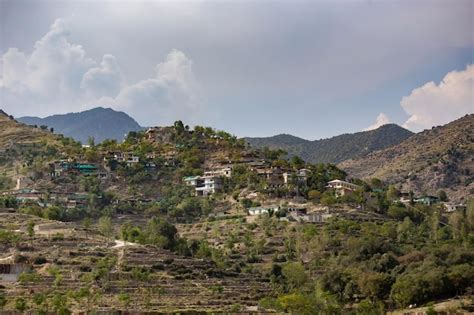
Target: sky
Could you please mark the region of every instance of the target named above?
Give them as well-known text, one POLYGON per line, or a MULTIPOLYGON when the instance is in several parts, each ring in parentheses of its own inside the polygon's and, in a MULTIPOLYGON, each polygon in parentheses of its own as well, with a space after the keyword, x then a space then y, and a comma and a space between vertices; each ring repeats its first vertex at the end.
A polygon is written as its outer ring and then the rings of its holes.
POLYGON ((15 116, 39 116, 80 111, 99 106, 125 111, 143 126, 168 125, 178 119, 189 125, 206 125, 242 136, 265 136, 288 133, 311 140, 376 128, 387 123, 396 123, 415 132, 451 121, 474 111, 474 1, 399 0, 383 1, 336 0, 332 1, 139 1, 64 1, 0 0, 0 108, 15 116))

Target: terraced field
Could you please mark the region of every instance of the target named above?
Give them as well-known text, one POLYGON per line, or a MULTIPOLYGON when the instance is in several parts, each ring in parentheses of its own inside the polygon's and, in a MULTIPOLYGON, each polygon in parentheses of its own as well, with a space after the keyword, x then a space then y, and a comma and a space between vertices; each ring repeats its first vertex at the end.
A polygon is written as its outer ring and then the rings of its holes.
POLYGON ((15 213, 0 213, 0 226, 13 228, 18 238, 12 242, 3 242, 0 254, 0 265, 5 265, 8 272, 23 271, 17 274, 17 281, 8 280, 6 276, 0 283, 0 289, 6 298, 5 311, 19 310, 18 304, 25 302, 25 309, 33 312, 44 310, 59 313, 63 307, 76 312, 87 312, 108 313, 117 311, 165 313, 170 312, 200 312, 257 311, 258 302, 262 297, 270 294, 269 280, 258 273, 239 273, 221 268, 208 260, 181 256, 169 251, 150 246, 122 243, 118 244, 99 235, 93 230, 86 230, 78 226, 40 219, 36 219, 36 226, 44 232, 48 226, 55 231, 61 229, 61 233, 44 233, 27 236, 26 225, 30 217, 15 213))

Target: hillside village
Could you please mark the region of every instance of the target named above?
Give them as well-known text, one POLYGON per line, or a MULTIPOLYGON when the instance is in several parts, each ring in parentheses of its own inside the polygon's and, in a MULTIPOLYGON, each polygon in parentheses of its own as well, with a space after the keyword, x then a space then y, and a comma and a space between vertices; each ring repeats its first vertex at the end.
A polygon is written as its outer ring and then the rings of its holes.
POLYGON ((8 310, 53 310, 57 312, 92 310, 105 313, 115 310, 174 312, 283 312, 307 314, 320 313, 324 314, 379 312, 461 295, 463 305, 473 305, 463 299, 471 293, 473 276, 472 269, 473 202, 468 198, 452 201, 444 190, 432 195, 399 190, 400 186, 385 183, 377 178, 363 180, 349 176, 346 172, 331 164, 311 164, 296 156, 287 159, 283 150, 254 149, 240 139, 225 132, 199 126, 192 129, 177 120, 173 126, 149 128, 143 131, 130 132, 122 142, 107 140, 97 144, 91 138, 86 146, 68 138, 53 135, 47 127, 22 125, 4 115, 0 117, 16 133, 32 130, 39 135, 14 142, 6 140, 0 155, 1 168, 10 170, 1 176, 0 217, 0 236, 2 240, 0 259, 0 306, 8 310), (448 274, 443 283, 415 286, 417 282, 427 282, 423 261, 437 266, 436 272, 448 274), (311 303, 313 294, 318 294, 324 303, 311 303), (423 292, 404 293, 407 285, 423 292), (35 292, 39 300, 29 300, 27 292, 35 292), (439 261, 439 257, 448 257, 449 264, 439 261), (148 297, 146 301, 137 297, 144 294, 148 297))
MULTIPOLYGON (((304 217, 298 218, 293 215, 284 219, 301 219, 308 222, 310 217, 318 219, 322 216, 307 216, 307 206, 313 212, 332 212, 340 206, 348 211, 355 210, 362 212, 362 205, 371 203, 374 193, 381 192, 380 188, 370 190, 346 180, 347 174, 337 170, 333 176, 329 176, 327 182, 318 183, 320 190, 312 191, 309 182, 312 171, 306 167, 315 167, 296 158, 292 166, 284 160, 278 159, 282 152, 274 151, 264 153, 252 150, 239 142, 238 158, 233 160, 229 155, 216 159, 212 152, 209 159, 204 158, 202 165, 206 168, 192 171, 201 175, 184 176, 175 183, 190 188, 189 195, 207 197, 230 192, 229 187, 234 168, 237 172, 244 170, 249 178, 243 186, 244 190, 238 194, 258 206, 249 208, 242 214, 251 215, 269 213, 268 209, 304 209, 304 217), (308 205, 308 196, 327 191, 322 206, 308 205), (250 179, 260 185, 261 189, 251 190, 250 179), (275 199, 279 204, 270 204, 266 200, 262 206, 262 200, 275 199), (338 200, 344 200, 340 205, 336 205, 338 200), (265 154, 275 156, 265 158, 265 154), (362 199, 357 202, 356 195, 362 199)), ((99 146, 93 150, 90 145, 83 145, 83 154, 79 156, 65 156, 61 159, 50 162, 44 178, 35 183, 32 172, 16 177, 16 185, 14 189, 2 192, 3 196, 13 197, 20 204, 33 202, 42 207, 55 205, 70 209, 85 209, 88 204, 88 194, 74 185, 65 185, 65 181, 74 178, 96 180, 100 185, 109 186, 121 182, 121 174, 128 172, 141 173, 153 180, 158 180, 160 169, 175 169, 180 167, 179 153, 185 144, 174 144, 175 129, 168 127, 154 127, 145 131, 140 140, 150 146, 161 148, 163 152, 157 153, 149 149, 147 153, 122 150, 118 144, 116 150, 111 151, 99 146)), ((445 211, 452 211, 465 208, 465 204, 448 202, 446 196, 442 202, 438 196, 416 196, 407 192, 398 192, 399 198, 393 199, 394 203, 399 202, 403 204, 418 203, 429 205, 440 203, 445 211)), ((124 199, 119 196, 109 202, 117 204, 128 202, 154 203, 160 199, 155 195, 138 193, 124 199)), ((221 141, 228 141, 229 134, 216 135, 213 130, 207 130, 211 135, 207 140, 217 147, 221 141)), ((193 136, 194 130, 186 130, 186 137, 193 136)))

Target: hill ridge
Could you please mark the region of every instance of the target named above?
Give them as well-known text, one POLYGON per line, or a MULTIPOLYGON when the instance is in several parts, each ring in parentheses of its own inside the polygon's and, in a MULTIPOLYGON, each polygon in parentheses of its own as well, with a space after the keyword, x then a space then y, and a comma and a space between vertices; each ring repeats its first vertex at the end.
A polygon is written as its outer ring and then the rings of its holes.
POLYGON ((315 140, 309 140, 286 134, 281 134, 270 137, 248 137, 244 139, 254 147, 261 148, 266 146, 272 149, 280 148, 288 152, 289 156, 298 155, 309 162, 316 163, 339 163, 348 159, 361 156, 379 149, 385 148, 398 143, 413 135, 412 132, 395 124, 386 124, 374 130, 351 133, 345 133, 337 136, 315 140))
POLYGON ((49 116, 43 118, 28 116, 18 118, 18 121, 31 125, 46 125, 53 128, 57 132, 73 138, 85 144, 91 136, 96 142, 100 142, 106 139, 122 140, 125 134, 131 131, 136 131, 144 129, 134 119, 124 112, 115 110, 111 108, 98 107, 80 112, 74 112, 63 114, 57 114, 49 116))

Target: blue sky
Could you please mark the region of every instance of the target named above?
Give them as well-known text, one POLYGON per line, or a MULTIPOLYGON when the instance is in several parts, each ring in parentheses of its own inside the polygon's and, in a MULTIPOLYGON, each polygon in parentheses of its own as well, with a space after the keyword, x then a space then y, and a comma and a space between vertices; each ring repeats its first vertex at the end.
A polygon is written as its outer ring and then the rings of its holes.
POLYGON ((464 114, 474 112, 473 87, 474 68, 473 1, 206 1, 173 2, 135 1, 16 1, 2 0, 0 4, 1 108, 16 116, 31 115, 43 116, 103 106, 125 111, 144 126, 168 124, 179 118, 190 124, 203 124, 227 130, 240 136, 264 136, 288 132, 309 139, 315 139, 364 130, 388 122, 397 123, 415 131, 446 123, 464 114))

